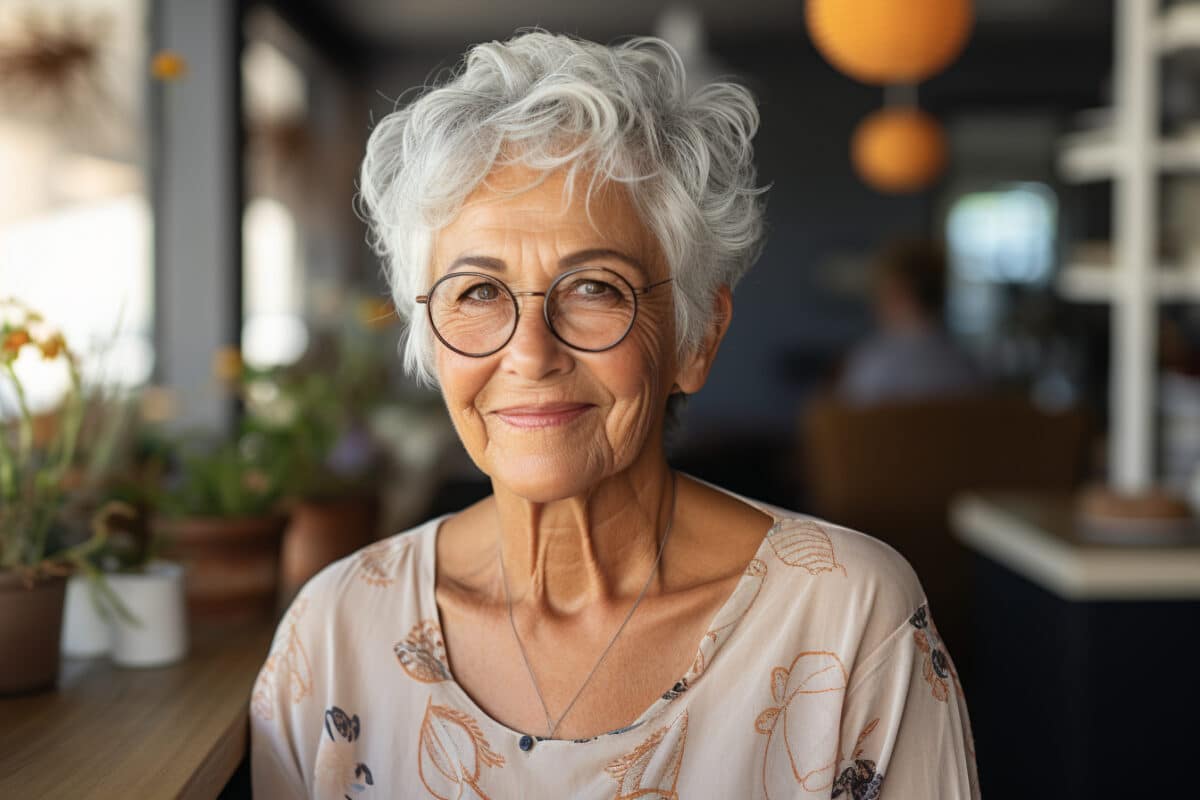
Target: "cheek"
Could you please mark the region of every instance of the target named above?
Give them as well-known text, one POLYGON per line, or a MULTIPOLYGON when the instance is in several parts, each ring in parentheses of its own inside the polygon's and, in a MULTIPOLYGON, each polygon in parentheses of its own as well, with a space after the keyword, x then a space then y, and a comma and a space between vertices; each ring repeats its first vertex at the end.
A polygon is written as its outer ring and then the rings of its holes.
POLYGON ((486 385, 493 370, 490 359, 477 359, 461 356, 443 348, 438 348, 435 365, 443 397, 454 425, 469 451, 477 443, 483 434, 483 423, 476 411, 475 400, 486 385))
POLYGON ((636 326, 625 342, 596 367, 596 371, 613 396, 613 408, 606 425, 609 440, 616 451, 638 450, 661 416, 669 389, 673 358, 668 335, 655 326, 636 326))

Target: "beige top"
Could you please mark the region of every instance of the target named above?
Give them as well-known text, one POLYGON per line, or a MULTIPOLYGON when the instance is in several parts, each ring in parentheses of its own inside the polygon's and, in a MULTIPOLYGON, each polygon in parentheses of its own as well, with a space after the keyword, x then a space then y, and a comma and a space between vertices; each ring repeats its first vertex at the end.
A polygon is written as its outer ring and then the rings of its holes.
POLYGON ((447 663, 435 597, 435 539, 443 516, 370 546, 326 568, 306 585, 281 622, 251 701, 252 775, 256 798, 499 798, 607 800, 611 798, 879 798, 902 800, 979 797, 972 738, 962 689, 927 610, 921 586, 907 562, 888 546, 862 533, 746 500, 775 519, 726 604, 714 616, 690 669, 630 726, 587 740, 539 739, 508 728, 486 715, 454 680, 447 663))

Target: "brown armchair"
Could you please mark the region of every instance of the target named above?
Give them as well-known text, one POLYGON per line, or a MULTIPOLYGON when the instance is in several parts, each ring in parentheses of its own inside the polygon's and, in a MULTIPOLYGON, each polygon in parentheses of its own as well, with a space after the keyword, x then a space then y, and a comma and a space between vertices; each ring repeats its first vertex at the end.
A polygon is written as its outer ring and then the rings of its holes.
POLYGON ((970 659, 969 566, 966 551, 951 535, 947 514, 950 500, 963 491, 989 489, 1069 490, 1081 483, 1086 468, 1090 425, 1083 411, 1045 412, 1019 396, 983 394, 864 407, 849 406, 827 395, 810 404, 804 411, 802 452, 807 486, 814 513, 835 523, 858 529, 892 545, 913 564, 925 588, 935 620, 959 666, 965 670, 970 659))

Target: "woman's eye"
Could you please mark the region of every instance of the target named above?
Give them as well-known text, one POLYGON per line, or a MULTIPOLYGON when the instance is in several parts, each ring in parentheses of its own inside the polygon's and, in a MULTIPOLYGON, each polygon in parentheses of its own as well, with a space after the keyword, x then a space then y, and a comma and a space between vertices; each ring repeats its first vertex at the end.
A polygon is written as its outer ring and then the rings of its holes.
POLYGON ((499 290, 495 285, 488 283, 481 283, 472 287, 463 293, 462 297, 467 299, 479 301, 490 301, 499 298, 499 290))
POLYGON ((601 281, 591 280, 584 280, 576 283, 574 289, 575 293, 589 297, 599 297, 613 291, 613 287, 608 284, 601 281))

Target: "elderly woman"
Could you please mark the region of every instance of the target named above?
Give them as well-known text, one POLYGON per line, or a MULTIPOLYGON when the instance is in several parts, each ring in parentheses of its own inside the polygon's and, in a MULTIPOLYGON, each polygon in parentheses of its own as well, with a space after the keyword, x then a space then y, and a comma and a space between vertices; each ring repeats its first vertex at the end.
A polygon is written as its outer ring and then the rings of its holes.
POLYGON ((702 388, 732 316, 731 290, 757 256, 763 224, 751 143, 759 119, 751 95, 737 84, 714 84, 688 95, 679 56, 661 40, 637 39, 612 47, 536 32, 472 48, 456 75, 378 123, 368 145, 360 186, 399 309, 410 318, 404 360, 414 375, 437 383, 465 449, 491 480, 494 494, 467 509, 426 522, 329 566, 302 590, 280 625, 252 698, 252 773, 257 795, 269 798, 878 798, 965 798, 979 795, 964 694, 912 570, 893 550, 866 535, 739 497, 671 470, 664 456, 663 431, 682 398, 702 388))

